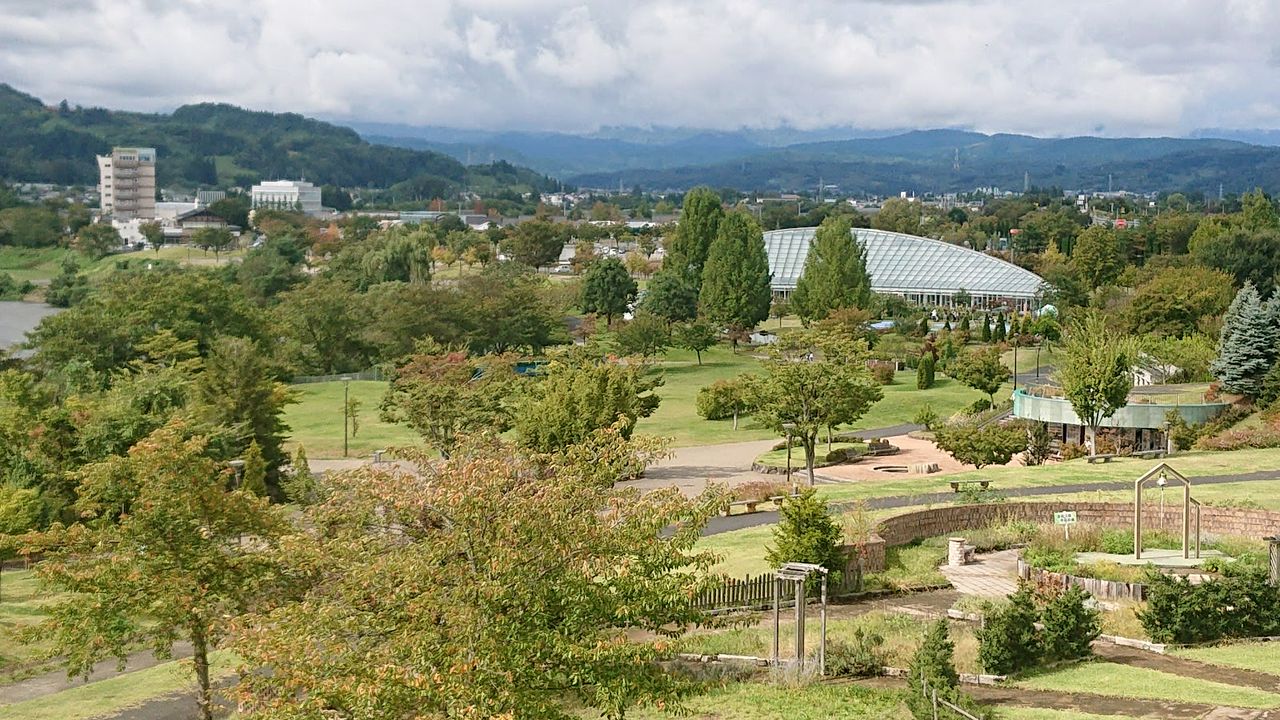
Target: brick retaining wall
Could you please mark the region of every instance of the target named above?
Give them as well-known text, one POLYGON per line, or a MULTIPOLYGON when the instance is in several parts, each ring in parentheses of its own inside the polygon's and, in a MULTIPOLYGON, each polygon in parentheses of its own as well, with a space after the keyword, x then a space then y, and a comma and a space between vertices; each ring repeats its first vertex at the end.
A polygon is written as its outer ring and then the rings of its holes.
MULTIPOLYGON (((886 519, 877 525, 876 534, 889 547, 906 544, 917 540, 953 534, 964 530, 981 528, 1010 521, 1021 520, 1039 523, 1052 523, 1054 511, 1075 510, 1080 523, 1112 527, 1132 528, 1133 503, 1074 502, 1070 501, 1039 501, 946 506, 910 512, 886 519)), ((1260 538, 1280 534, 1280 512, 1205 506, 1200 509, 1200 530, 1203 535, 1227 535, 1260 538)), ((1148 506, 1143 509, 1143 528, 1180 528, 1182 513, 1180 498, 1176 496, 1167 503, 1162 519, 1159 507, 1148 506)), ((1194 508, 1192 521, 1194 529, 1194 508)))

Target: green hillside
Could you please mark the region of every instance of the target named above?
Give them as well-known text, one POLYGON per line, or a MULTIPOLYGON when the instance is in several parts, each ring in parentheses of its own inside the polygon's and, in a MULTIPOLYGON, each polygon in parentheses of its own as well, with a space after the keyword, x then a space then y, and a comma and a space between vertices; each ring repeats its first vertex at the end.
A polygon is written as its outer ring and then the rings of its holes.
POLYGON ((317 184, 385 188, 399 185, 408 199, 440 198, 467 186, 490 192, 507 191, 519 192, 553 187, 552 181, 531 171, 502 163, 469 167, 441 153, 371 144, 359 137, 355 131, 295 114, 248 111, 231 105, 205 103, 180 107, 171 114, 149 114, 70 106, 65 103, 52 107, 9 86, 0 83, 0 180, 92 185, 98 180, 94 155, 107 152, 113 146, 144 146, 158 149, 158 184, 164 187, 210 187, 243 186, 268 178, 305 178, 317 184))

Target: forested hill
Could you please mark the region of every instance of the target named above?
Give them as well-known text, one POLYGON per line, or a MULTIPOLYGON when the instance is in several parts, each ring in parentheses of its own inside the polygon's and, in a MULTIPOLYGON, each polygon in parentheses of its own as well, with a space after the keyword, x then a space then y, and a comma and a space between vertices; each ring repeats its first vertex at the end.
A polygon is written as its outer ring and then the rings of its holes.
POLYGON ((382 187, 411 186, 422 197, 442 196, 466 185, 482 185, 486 191, 523 186, 552 187, 552 182, 534 172, 504 164, 469 167, 441 153, 370 144, 352 130, 292 113, 255 112, 224 104, 199 104, 180 107, 171 114, 149 114, 60 105, 52 107, 5 84, 0 84, 0 180, 93 185, 98 181, 94 155, 106 153, 113 146, 155 147, 158 152, 158 183, 162 186, 244 186, 265 178, 304 178, 317 184, 382 187))
POLYGON ((1020 191, 1026 179, 1033 185, 1093 191, 1111 188, 1138 191, 1177 191, 1218 194, 1219 187, 1232 194, 1258 187, 1273 192, 1280 190, 1280 147, 1263 147, 1230 140, 1167 138, 1108 138, 1086 137, 1051 139, 1006 134, 988 135, 964 131, 941 130, 912 132, 895 136, 790 145, 707 164, 690 163, 678 168, 626 169, 580 174, 569 180, 585 187, 639 186, 650 189, 681 188, 702 184, 743 189, 815 189, 819 182, 838 185, 843 193, 895 194, 900 191, 929 192, 969 191, 984 185, 1020 191))

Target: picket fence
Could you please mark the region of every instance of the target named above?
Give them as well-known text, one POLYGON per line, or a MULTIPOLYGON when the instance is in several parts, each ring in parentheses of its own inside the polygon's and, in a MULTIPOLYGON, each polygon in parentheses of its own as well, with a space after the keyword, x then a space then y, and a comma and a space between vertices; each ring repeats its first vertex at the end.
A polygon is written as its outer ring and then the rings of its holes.
MULTIPOLYGON (((775 576, 770 573, 739 579, 730 579, 699 597, 695 604, 698 609, 706 610, 754 609, 773 606, 774 598, 775 576)), ((838 581, 828 585, 828 597, 833 598, 860 592, 864 589, 861 571, 848 571, 843 573, 838 581)), ((781 606, 786 607, 794 606, 794 591, 791 583, 784 583, 782 590, 781 606)), ((816 589, 809 592, 809 600, 817 600, 818 593, 816 589)))

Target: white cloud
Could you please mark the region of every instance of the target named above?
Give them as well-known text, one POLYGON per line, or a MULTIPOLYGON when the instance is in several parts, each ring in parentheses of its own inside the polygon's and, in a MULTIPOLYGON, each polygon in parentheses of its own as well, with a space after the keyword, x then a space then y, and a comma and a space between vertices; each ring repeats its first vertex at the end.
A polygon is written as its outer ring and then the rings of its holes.
POLYGON ((1280 27, 1280 4, 1270 0, 1227 0, 1210 8, 1196 0, 1082 0, 1072 3, 1031 3, 1014 0, 940 0, 929 2, 718 0, 599 0, 259 0, 248 4, 207 0, 3 0, 0 4, 0 79, 47 100, 161 111, 188 102, 211 100, 339 118, 465 126, 582 130, 604 125, 686 125, 721 129, 786 124, 804 128, 838 125, 877 128, 948 126, 1042 134, 1181 134, 1198 127, 1280 127, 1277 31, 1280 27))

